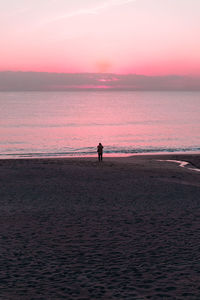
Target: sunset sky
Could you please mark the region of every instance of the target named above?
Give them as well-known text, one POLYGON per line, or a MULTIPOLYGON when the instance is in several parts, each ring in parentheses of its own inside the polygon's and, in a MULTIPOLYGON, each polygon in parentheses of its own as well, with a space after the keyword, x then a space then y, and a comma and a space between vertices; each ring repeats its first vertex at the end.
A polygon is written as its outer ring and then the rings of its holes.
POLYGON ((9 0, 0 2, 0 26, 1 48, 0 70, 52 72, 79 73, 87 72, 104 73, 159 75, 200 75, 200 0, 28 0, 9 0))

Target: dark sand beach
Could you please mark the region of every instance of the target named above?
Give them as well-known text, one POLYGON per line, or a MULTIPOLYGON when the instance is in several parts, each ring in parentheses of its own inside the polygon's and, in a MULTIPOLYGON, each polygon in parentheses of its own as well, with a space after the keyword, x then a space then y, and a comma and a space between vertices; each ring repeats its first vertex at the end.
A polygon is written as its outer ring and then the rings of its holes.
POLYGON ((0 299, 120 299, 200 299, 200 172, 187 168, 182 168, 178 164, 161 160, 181 160, 190 162, 193 167, 200 168, 200 155, 182 155, 136 156, 124 158, 105 158, 102 164, 95 158, 0 160, 0 273, 0 299))

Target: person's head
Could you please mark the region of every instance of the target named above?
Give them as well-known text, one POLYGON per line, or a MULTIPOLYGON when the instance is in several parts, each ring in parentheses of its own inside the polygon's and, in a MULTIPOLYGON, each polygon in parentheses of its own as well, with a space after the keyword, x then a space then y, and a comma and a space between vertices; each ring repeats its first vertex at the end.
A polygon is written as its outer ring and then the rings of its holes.
POLYGON ((101 143, 98 144, 101 145, 101 143))

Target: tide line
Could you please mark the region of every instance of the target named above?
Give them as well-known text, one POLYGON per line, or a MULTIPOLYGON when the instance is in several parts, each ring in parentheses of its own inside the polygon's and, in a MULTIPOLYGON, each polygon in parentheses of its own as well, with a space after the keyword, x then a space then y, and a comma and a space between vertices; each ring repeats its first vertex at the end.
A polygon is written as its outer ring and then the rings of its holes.
POLYGON ((162 161, 171 162, 178 163, 180 167, 186 168, 190 170, 200 172, 200 169, 196 168, 192 166, 191 168, 190 164, 191 165, 190 163, 185 161, 171 160, 160 160, 158 161, 162 161))

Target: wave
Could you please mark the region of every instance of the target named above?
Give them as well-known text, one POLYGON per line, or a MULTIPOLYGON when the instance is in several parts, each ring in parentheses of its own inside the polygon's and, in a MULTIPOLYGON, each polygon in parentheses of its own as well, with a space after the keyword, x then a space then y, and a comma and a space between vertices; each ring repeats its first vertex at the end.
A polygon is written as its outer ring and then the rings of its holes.
MULTIPOLYGON (((33 151, 26 152, 25 149, 20 152, 18 152, 0 153, 0 158, 35 158, 58 157, 82 157, 95 156, 96 154, 96 148, 92 147, 83 147, 85 148, 72 149, 69 151, 62 151, 37 152, 33 151)), ((121 156, 125 156, 135 154, 142 154, 165 153, 175 153, 179 152, 183 153, 190 152, 200 152, 200 147, 188 147, 166 148, 161 148, 157 147, 153 148, 128 148, 130 149, 122 148, 117 148, 107 147, 109 148, 104 151, 104 155, 112 156, 117 156, 117 155, 121 156)))

